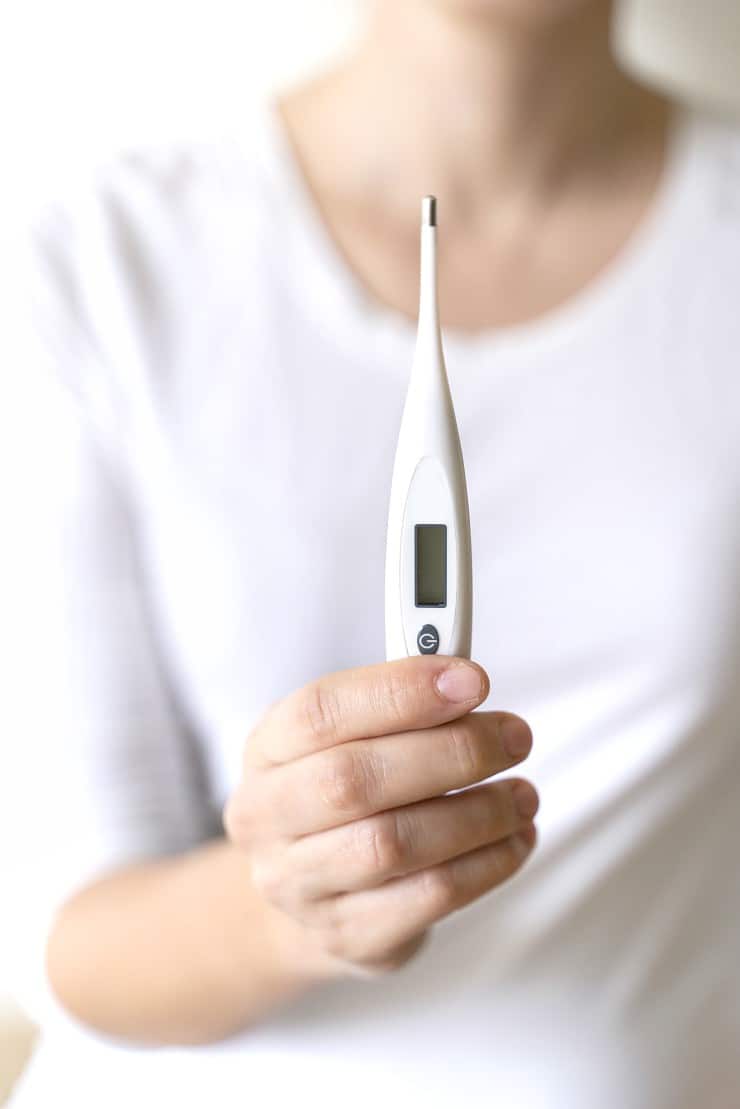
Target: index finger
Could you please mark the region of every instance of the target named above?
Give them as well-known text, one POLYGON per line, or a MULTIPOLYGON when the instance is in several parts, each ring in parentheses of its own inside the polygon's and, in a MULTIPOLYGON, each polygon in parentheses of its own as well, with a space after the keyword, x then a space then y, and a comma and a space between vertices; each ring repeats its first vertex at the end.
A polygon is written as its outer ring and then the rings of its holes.
POLYGON ((334 672, 309 682, 272 705, 258 722, 247 745, 250 762, 263 767, 281 764, 347 741, 421 728, 428 728, 460 717, 485 700, 491 688, 485 669, 471 660, 441 655, 423 655, 334 672))

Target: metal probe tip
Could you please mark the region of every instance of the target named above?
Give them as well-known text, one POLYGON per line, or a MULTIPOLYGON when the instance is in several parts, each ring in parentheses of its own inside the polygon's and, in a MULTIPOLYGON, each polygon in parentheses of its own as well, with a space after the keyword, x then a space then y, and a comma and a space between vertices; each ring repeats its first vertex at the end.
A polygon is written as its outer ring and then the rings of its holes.
POLYGON ((436 197, 429 195, 422 198, 422 224, 426 226, 436 227, 436 197))

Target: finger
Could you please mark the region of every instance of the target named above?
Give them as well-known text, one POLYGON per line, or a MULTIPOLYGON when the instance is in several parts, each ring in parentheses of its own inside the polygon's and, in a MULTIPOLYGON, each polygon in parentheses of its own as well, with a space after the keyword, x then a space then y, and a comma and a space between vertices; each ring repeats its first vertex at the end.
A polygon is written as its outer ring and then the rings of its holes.
POLYGON ((490 684, 485 670, 477 663, 449 656, 418 656, 336 672, 314 680, 270 706, 253 730, 245 753, 250 764, 264 767, 283 763, 355 739, 432 726, 454 719, 481 703, 488 695, 490 684))
POLYGON ((445 797, 440 797, 380 813, 371 817, 294 841, 287 846, 279 866, 281 887, 292 889, 294 898, 315 899, 376 887, 393 878, 429 867, 509 836, 534 817, 540 801, 533 786, 523 779, 509 779, 479 786, 445 797))
POLYGON ((421 931, 499 886, 516 873, 529 856, 536 841, 535 825, 529 822, 513 835, 432 867, 393 879, 374 889, 346 893, 314 904, 322 907, 321 927, 329 934, 337 954, 346 959, 371 962, 382 959, 385 952, 400 945, 421 931))
POLYGON ((288 836, 312 834, 390 809, 470 786, 520 762, 531 748, 532 731, 525 721, 513 714, 501 712, 472 713, 433 728, 368 739, 354 740, 271 769, 261 776, 259 804, 261 810, 254 817, 266 833, 288 836))

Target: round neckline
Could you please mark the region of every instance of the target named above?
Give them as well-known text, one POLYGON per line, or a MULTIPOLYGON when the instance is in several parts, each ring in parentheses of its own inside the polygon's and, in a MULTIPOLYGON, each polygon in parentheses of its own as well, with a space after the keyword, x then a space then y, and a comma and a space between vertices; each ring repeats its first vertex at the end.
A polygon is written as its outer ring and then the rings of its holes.
MULTIPOLYGON (((534 351, 562 344, 599 326, 605 317, 617 308, 659 249, 683 195, 691 160, 688 155, 696 128, 696 113, 684 104, 673 105, 662 172, 647 211, 614 256, 583 287, 556 306, 526 321, 501 327, 472 330, 443 326, 443 342, 448 355, 473 356, 480 353, 534 351)), ((329 314, 335 335, 343 328, 354 346, 362 329, 371 329, 374 347, 383 339, 414 349, 417 323, 377 298, 365 285, 344 255, 326 223, 301 168, 274 95, 261 100, 261 127, 271 168, 272 185, 283 190, 286 202, 280 221, 288 220, 294 244, 298 249, 304 291, 310 298, 319 317, 329 314)))

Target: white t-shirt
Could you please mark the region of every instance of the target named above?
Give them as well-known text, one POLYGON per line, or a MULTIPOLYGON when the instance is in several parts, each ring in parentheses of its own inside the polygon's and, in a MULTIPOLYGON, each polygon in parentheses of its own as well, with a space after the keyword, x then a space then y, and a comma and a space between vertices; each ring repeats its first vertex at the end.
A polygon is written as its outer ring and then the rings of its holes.
MULTIPOLYGON (((448 329, 444 343, 469 483, 474 569, 473 657, 488 669, 493 687, 484 709, 510 709, 531 723, 535 747, 521 771, 540 791, 539 846, 515 878, 435 925, 428 945, 399 973, 321 986, 229 1042, 196 1048, 137 1049, 91 1034, 48 1003, 45 1033, 13 1108, 160 1106, 403 1106, 499 1105, 533 1109, 729 1109, 740 1101, 740 133, 695 111, 682 114, 658 197, 637 233, 584 292, 531 324, 471 335, 448 329)), ((44 846, 24 869, 25 886, 48 903, 113 864, 188 848, 215 832, 251 727, 270 702, 325 672, 382 661, 385 527, 393 457, 415 340, 413 324, 369 298, 327 235, 270 105, 258 105, 241 138, 119 156, 36 221, 30 258, 36 329, 9 404, 34 413, 34 433, 19 437, 13 463, 24 480, 10 538, 25 562, 12 588, 34 632, 17 629, 16 685, 31 689, 18 742, 32 800, 29 839, 44 846)))

